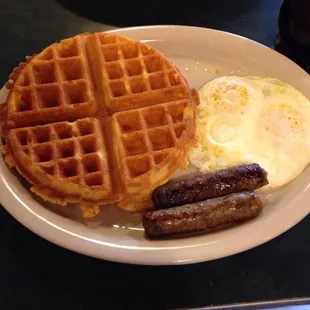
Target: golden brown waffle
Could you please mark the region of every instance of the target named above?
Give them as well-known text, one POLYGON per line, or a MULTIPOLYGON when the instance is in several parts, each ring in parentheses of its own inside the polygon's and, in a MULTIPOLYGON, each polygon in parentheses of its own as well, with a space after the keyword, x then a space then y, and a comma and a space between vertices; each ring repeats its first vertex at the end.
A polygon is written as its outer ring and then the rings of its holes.
POLYGON ((15 81, 12 91, 10 93, 7 108, 7 117, 5 127, 10 128, 41 124, 58 121, 72 121, 83 117, 92 116, 96 114, 98 104, 95 99, 89 68, 83 47, 85 36, 79 36, 65 40, 58 44, 53 44, 34 57, 31 58, 28 64, 22 66, 22 70, 20 74, 16 73, 11 76, 15 81))
MULTIPOLYGON (((121 206, 130 210, 137 208, 137 202, 145 197, 149 198, 150 190, 162 184, 163 179, 168 180, 171 176, 171 172, 186 166, 185 160, 189 148, 192 144, 194 140, 189 140, 189 130, 192 130, 194 113, 189 100, 183 99, 166 103, 129 111, 115 113, 112 118, 114 135, 114 144, 123 181, 126 186, 126 191, 133 194, 123 201, 121 206)), ((195 138, 192 132, 191 137, 195 138)))
POLYGON ((197 92, 189 89, 188 84, 175 67, 161 54, 152 48, 140 42, 116 35, 98 33, 93 35, 80 35, 50 46, 37 55, 29 58, 27 63, 21 65, 11 76, 13 83, 5 109, 3 135, 7 144, 2 148, 8 164, 16 167, 19 172, 33 184, 32 191, 46 200, 62 204, 69 202, 81 202, 85 207, 116 202, 122 207, 132 212, 139 212, 150 207, 150 195, 153 189, 167 181, 176 170, 185 166, 188 150, 194 144, 197 96, 197 92))
POLYGON ((188 97, 189 91, 185 81, 181 79, 180 75, 167 59, 161 54, 145 44, 122 37, 102 35, 98 37, 92 37, 93 43, 91 47, 95 49, 92 55, 90 51, 90 56, 94 57, 97 61, 92 63, 93 71, 97 71, 99 63, 102 70, 102 77, 96 81, 100 82, 104 80, 105 103, 106 107, 110 113, 123 110, 130 110, 134 108, 152 105, 188 97), (98 57, 94 54, 99 51, 98 57))
POLYGON ((54 188, 59 194, 50 198, 61 201, 62 196, 64 196, 64 203, 68 194, 70 196, 73 188, 84 191, 83 195, 90 200, 98 201, 98 197, 111 197, 111 183, 108 166, 106 145, 102 133, 102 129, 99 121, 94 118, 85 118, 72 123, 66 122, 62 122, 40 126, 15 129, 11 130, 8 136, 8 149, 14 154, 14 158, 18 161, 17 167, 21 169, 21 173, 33 184, 44 184, 43 188, 48 186, 54 188), (89 190, 94 187, 96 191, 89 190))

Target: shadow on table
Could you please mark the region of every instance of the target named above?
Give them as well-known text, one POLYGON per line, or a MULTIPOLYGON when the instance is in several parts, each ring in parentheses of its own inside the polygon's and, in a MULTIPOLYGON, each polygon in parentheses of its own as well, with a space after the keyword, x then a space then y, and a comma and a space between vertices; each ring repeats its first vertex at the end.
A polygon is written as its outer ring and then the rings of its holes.
POLYGON ((156 24, 180 24, 211 27, 215 24, 218 28, 218 20, 220 15, 224 24, 237 18, 242 18, 242 14, 251 11, 255 12, 258 6, 262 5, 266 1, 262 0, 255 1, 241 0, 236 0, 232 1, 228 0, 205 0, 202 4, 198 0, 192 1, 188 1, 186 5, 181 4, 181 2, 160 0, 155 2, 147 2, 143 4, 120 0, 119 1, 89 0, 55 0, 64 7, 78 15, 91 20, 102 23, 121 27, 128 26, 134 26, 156 24))

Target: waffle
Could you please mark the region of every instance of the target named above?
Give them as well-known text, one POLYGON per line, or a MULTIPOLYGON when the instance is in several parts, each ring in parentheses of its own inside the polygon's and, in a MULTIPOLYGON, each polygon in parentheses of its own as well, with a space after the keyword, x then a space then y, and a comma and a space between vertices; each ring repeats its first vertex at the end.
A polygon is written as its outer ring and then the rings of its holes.
POLYGON ((46 200, 62 205, 72 202, 80 202, 86 216, 94 216, 98 211, 98 205, 116 203, 121 207, 131 212, 141 212, 151 207, 150 194, 154 188, 166 182, 176 170, 187 165, 186 159, 188 151, 195 141, 196 106, 199 102, 197 92, 190 89, 186 81, 175 67, 159 52, 141 42, 111 34, 98 33, 80 35, 56 43, 43 50, 40 54, 30 57, 15 70, 11 76, 11 88, 4 111, 3 136, 5 142, 2 151, 9 166, 14 168, 32 184, 31 190, 46 200))
POLYGON ((83 46, 85 40, 85 36, 78 36, 74 38, 65 40, 61 43, 52 45, 44 50, 40 54, 30 58, 29 62, 20 66, 11 76, 14 82, 13 88, 9 95, 5 127, 6 129, 25 126, 43 124, 59 121, 73 121, 79 118, 93 116, 97 113, 98 104, 95 99, 95 96, 91 80, 90 72, 83 46))

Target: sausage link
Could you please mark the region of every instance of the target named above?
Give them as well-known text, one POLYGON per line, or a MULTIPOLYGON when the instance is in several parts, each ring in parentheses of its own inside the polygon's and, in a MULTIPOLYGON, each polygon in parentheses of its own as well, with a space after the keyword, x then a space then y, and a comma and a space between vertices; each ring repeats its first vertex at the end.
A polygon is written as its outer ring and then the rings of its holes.
POLYGON ((146 213, 143 217, 143 225, 147 236, 151 238, 158 237, 183 235, 188 233, 203 232, 223 228, 244 222, 254 218, 260 214, 263 209, 263 205, 258 195, 254 192, 240 192, 226 196, 212 199, 196 203, 168 209, 158 210, 146 213))
POLYGON ((257 164, 249 164, 231 168, 214 173, 210 173, 187 180, 165 184, 155 189, 152 194, 152 199, 156 207, 160 209, 183 205, 189 203, 197 202, 242 191, 251 191, 259 188, 269 183, 267 179, 267 172, 257 164))

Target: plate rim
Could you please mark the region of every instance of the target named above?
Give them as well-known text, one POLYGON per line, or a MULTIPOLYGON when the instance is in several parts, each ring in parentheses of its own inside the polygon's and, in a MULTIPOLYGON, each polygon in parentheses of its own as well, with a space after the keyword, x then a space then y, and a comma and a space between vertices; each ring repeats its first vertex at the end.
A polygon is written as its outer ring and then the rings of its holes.
MULTIPOLYGON (((6 181, 3 174, 0 172, 0 188, 6 188, 4 192, 0 191, 0 200, 3 207, 19 222, 34 233, 48 241, 77 253, 101 259, 117 262, 144 265, 175 265, 190 264, 218 259, 240 253, 263 244, 270 240, 275 238, 287 231, 307 216, 310 210, 304 210, 300 208, 299 212, 294 214, 287 223, 279 228, 274 228, 269 234, 265 234, 263 238, 257 238, 249 245, 245 242, 238 246, 237 249, 231 249, 220 254, 214 254, 209 255, 201 254, 196 257, 188 256, 184 255, 184 250, 186 251, 188 247, 166 248, 155 248, 152 250, 140 247, 119 247, 107 242, 97 242, 75 233, 69 231, 49 221, 35 212, 19 197, 14 192, 6 181), (183 259, 174 255, 169 256, 167 252, 175 249, 179 253, 183 253, 183 259), (99 243, 101 247, 107 248, 107 252, 95 251, 99 243), (154 252, 165 253, 166 256, 162 255, 152 255, 154 252), (12 197, 16 204, 11 208, 12 202, 12 197), (147 252, 152 254, 144 257, 147 252), (7 195, 3 195, 6 191, 7 195)), ((139 26, 113 29, 104 32, 111 33, 115 33, 139 30, 174 28, 183 28, 209 32, 221 33, 223 35, 233 36, 243 40, 249 41, 273 52, 284 58, 288 61, 308 75, 308 73, 292 61, 285 56, 270 48, 260 43, 245 37, 225 31, 201 27, 177 25, 151 25, 147 26, 139 26)), ((300 195, 290 202, 290 204, 295 204, 297 200, 307 200, 305 193, 307 189, 310 195, 308 188, 300 195)), ((193 246, 197 249, 207 247, 206 243, 193 246)), ((4 162, 2 155, 0 160, 4 162)))

